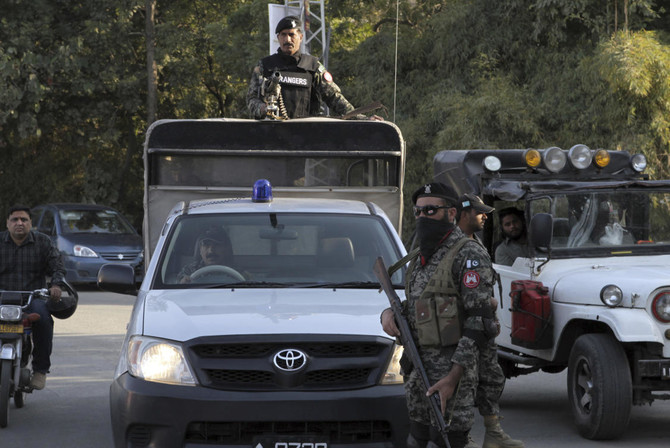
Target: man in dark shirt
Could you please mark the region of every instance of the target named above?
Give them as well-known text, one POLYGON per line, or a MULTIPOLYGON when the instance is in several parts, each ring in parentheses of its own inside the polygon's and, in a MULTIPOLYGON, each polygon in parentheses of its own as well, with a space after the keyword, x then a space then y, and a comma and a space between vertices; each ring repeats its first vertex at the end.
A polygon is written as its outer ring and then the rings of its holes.
MULTIPOLYGON (((287 16, 280 20, 275 30, 280 46, 276 53, 261 59, 253 71, 247 94, 247 102, 249 113, 253 118, 262 119, 269 115, 265 98, 268 94, 265 83, 275 74, 279 74, 279 95, 275 98, 278 109, 277 113, 270 111, 274 118, 288 119, 321 115, 321 106, 322 100, 336 115, 343 115, 351 112, 355 109, 344 96, 332 76, 319 61, 316 57, 300 52, 303 38, 302 23, 297 16, 287 16)), ((381 117, 374 115, 368 119, 382 121, 381 117)))
MULTIPOLYGON (((60 301, 62 292, 60 286, 66 273, 59 252, 47 235, 32 230, 30 208, 18 205, 10 208, 7 223, 8 230, 0 233, 0 290, 29 291, 49 287, 51 301, 60 301), (47 285, 47 276, 51 277, 50 285, 47 285)), ((44 388, 50 365, 54 323, 45 301, 34 299, 27 311, 40 314, 40 319, 33 323, 33 375, 31 379, 31 386, 39 391, 44 388)))

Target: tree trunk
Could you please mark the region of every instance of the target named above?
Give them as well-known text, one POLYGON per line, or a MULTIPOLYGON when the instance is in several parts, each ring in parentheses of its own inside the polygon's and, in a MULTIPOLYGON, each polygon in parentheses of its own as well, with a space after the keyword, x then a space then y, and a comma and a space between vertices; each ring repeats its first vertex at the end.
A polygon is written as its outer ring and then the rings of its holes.
POLYGON ((155 45, 154 22, 155 9, 156 5, 156 0, 146 0, 146 13, 145 22, 146 44, 147 81, 147 127, 156 120, 157 100, 157 70, 155 58, 155 45))

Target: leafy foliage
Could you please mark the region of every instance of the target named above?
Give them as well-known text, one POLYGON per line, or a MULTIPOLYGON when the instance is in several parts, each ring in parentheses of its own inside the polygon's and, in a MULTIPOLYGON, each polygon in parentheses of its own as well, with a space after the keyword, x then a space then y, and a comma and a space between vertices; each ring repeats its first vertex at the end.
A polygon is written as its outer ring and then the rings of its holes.
MULTIPOLYGON (((666 0, 397 0, 325 0, 330 39, 329 68, 348 99, 358 107, 379 99, 407 140, 406 194, 426 181, 435 152, 458 148, 513 148, 586 145, 646 152, 654 177, 669 177, 670 128, 669 47, 670 3, 666 0)), ((0 18, 0 149, 4 163, 0 166, 0 209, 17 202, 35 203, 58 200, 96 202, 117 206, 139 224, 142 212, 142 173, 141 146, 146 126, 146 77, 143 0, 91 0, 87 1, 5 0, 0 18)), ((156 59, 158 70, 158 118, 246 117, 245 93, 253 65, 267 53, 267 3, 283 4, 282 0, 158 0, 156 18, 156 59)), ((410 218, 403 228, 412 229, 410 218)))

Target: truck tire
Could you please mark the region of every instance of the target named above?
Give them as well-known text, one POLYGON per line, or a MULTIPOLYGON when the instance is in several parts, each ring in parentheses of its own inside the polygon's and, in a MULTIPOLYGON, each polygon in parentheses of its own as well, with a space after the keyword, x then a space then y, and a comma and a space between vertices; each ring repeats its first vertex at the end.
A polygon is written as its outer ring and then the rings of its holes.
POLYGON ((581 435, 588 439, 613 439, 622 435, 628 425, 632 404, 632 382, 628 360, 624 351, 620 344, 607 334, 585 334, 577 339, 570 353, 568 369, 568 395, 575 423, 581 435))

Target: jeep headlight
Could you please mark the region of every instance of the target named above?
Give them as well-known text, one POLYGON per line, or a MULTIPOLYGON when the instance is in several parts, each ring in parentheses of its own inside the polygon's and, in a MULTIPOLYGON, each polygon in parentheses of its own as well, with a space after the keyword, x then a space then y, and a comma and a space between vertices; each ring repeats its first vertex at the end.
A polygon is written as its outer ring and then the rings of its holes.
POLYGON ((190 368, 184 356, 181 346, 165 340, 140 336, 134 336, 130 338, 127 354, 128 371, 131 375, 148 381, 180 385, 195 385, 195 380, 190 368))
POLYGON ((621 304, 623 297, 622 290, 618 286, 614 285, 607 285, 601 289, 600 296, 601 301, 608 307, 615 307, 621 304))
POLYGON ((577 144, 572 147, 568 152, 568 158, 570 161, 571 165, 577 169, 586 169, 591 165, 592 161, 592 154, 590 149, 585 145, 581 144, 577 144))
POLYGON ((660 321, 664 323, 670 323, 670 291, 663 291, 656 295, 652 301, 651 310, 655 318, 660 321))
POLYGON ((401 374, 400 362, 403 352, 403 347, 399 345, 395 344, 394 347, 394 351, 391 360, 383 377, 381 383, 382 385, 401 384, 403 383, 403 378, 401 374))

